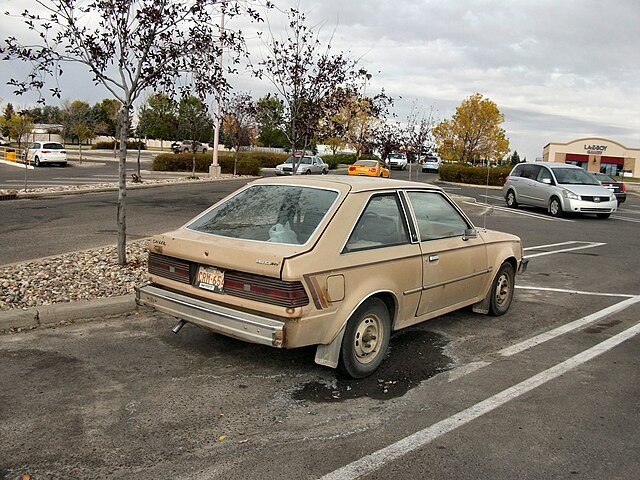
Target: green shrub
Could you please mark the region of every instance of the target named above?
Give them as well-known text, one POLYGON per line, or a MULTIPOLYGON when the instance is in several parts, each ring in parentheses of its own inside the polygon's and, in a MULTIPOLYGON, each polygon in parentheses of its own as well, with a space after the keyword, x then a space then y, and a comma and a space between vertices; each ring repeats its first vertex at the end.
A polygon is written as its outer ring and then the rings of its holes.
MULTIPOLYGON (((113 141, 106 142, 97 142, 96 144, 92 145, 91 149, 108 150, 113 150, 115 142, 113 141)), ((146 150, 146 145, 143 141, 136 142, 138 141, 127 141, 127 149, 133 149, 137 150, 140 145, 140 150, 146 150)), ((119 146, 119 141, 117 145, 119 146)))
MULTIPOLYGON (((192 172, 192 154, 191 152, 177 154, 169 153, 158 154, 154 159, 152 163, 151 170, 155 171, 192 172)), ((258 176, 263 165, 258 159, 241 154, 238 159, 236 170, 236 175, 243 175, 258 176)), ((212 154, 208 153, 195 153, 196 173, 208 173, 210 165, 212 164, 212 154)), ((233 155, 226 152, 219 156, 218 161, 221 168, 221 173, 226 174, 233 174, 234 168, 234 159, 233 155)))
POLYGON ((490 168, 485 167, 465 165, 457 163, 443 163, 439 169, 440 180, 460 183, 478 185, 502 186, 506 178, 509 174, 511 170, 511 166, 502 166, 490 168), (489 176, 487 184, 487 173, 489 176))

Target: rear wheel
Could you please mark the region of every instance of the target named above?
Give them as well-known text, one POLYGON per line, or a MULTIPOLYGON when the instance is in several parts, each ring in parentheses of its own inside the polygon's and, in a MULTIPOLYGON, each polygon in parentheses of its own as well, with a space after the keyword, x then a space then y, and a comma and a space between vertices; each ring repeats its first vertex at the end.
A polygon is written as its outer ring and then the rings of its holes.
POLYGON ((513 299, 515 280, 515 274, 513 266, 509 263, 505 263, 501 267, 493 283, 491 292, 490 307, 490 312, 492 315, 499 316, 507 312, 513 299))
POLYGON ((41 164, 40 160, 38 156, 37 155, 34 159, 34 163, 36 167, 40 167, 41 165, 41 164))
POLYGON ((549 206, 549 213, 554 217, 561 217, 563 213, 561 204, 558 198, 557 197, 553 197, 550 201, 549 206))
POLYGON ((516 208, 518 205, 518 203, 516 199, 515 193, 512 189, 507 192, 506 198, 506 202, 508 207, 512 208, 516 208))
POLYGON ((382 362, 387 352, 391 331, 391 322, 389 313, 386 306, 380 299, 372 298, 363 304, 348 321, 342 343, 338 368, 342 373, 353 378, 363 378, 373 373, 382 362))
POLYGON ((309 175, 311 174, 311 170, 309 169, 307 169, 304 173, 305 175, 309 175))

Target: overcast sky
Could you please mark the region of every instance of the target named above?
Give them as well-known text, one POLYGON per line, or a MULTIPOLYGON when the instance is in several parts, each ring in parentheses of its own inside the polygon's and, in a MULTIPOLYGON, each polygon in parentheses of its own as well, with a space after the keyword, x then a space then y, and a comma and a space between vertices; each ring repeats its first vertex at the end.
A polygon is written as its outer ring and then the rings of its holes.
MULTIPOLYGON (((396 109, 401 121, 416 101, 425 111, 433 107, 438 119, 450 118, 463 99, 477 92, 495 102, 505 117, 504 127, 512 149, 531 161, 541 156, 543 147, 551 141, 565 142, 587 136, 606 137, 630 147, 640 147, 640 0, 611 0, 607 2, 587 0, 298 0, 273 0, 281 9, 296 5, 306 13, 310 24, 321 28, 320 38, 325 41, 332 35, 332 50, 350 52, 373 76, 367 93, 375 94, 383 88, 390 95, 397 98, 396 109)), ((109 96, 103 88, 93 86, 89 77, 72 70, 62 82, 63 98, 84 100, 92 104, 109 96)), ((33 104, 33 97, 15 97, 6 83, 19 68, 4 61, 0 69, 0 101, 24 107, 33 104)), ((266 80, 259 81, 246 74, 229 80, 240 91, 251 91, 255 98, 273 90, 266 80)), ((269 20, 273 33, 281 30, 284 16, 271 10, 269 20)), ((27 1, 1 0, 4 12, 10 5, 23 10, 27 1)), ((257 40, 249 40, 252 51, 259 60, 261 47, 257 40)), ((17 31, 17 26, 9 26, 3 21, 3 38, 17 31)), ((252 26, 242 25, 243 32, 250 37, 252 26)), ((231 20, 226 26, 234 28, 231 20)))

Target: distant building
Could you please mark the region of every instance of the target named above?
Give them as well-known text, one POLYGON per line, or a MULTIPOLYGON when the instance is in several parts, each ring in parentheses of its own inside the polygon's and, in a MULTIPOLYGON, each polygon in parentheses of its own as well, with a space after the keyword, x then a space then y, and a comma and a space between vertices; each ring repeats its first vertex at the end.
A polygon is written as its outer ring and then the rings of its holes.
POLYGON ((591 172, 599 172, 611 175, 620 175, 630 172, 632 176, 636 177, 640 176, 640 148, 629 148, 615 141, 598 137, 588 137, 574 140, 568 143, 560 143, 552 142, 546 145, 543 150, 543 160, 548 162, 567 163, 577 165, 591 172))

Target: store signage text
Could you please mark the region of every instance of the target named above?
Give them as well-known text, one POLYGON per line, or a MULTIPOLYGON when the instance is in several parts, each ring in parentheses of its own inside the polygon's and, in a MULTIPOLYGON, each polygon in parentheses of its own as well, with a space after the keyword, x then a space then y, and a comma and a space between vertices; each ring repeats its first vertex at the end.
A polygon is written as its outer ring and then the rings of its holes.
POLYGON ((605 145, 584 145, 584 149, 587 150, 588 155, 589 154, 596 154, 594 155, 602 154, 605 150, 606 152, 607 146, 605 145))

